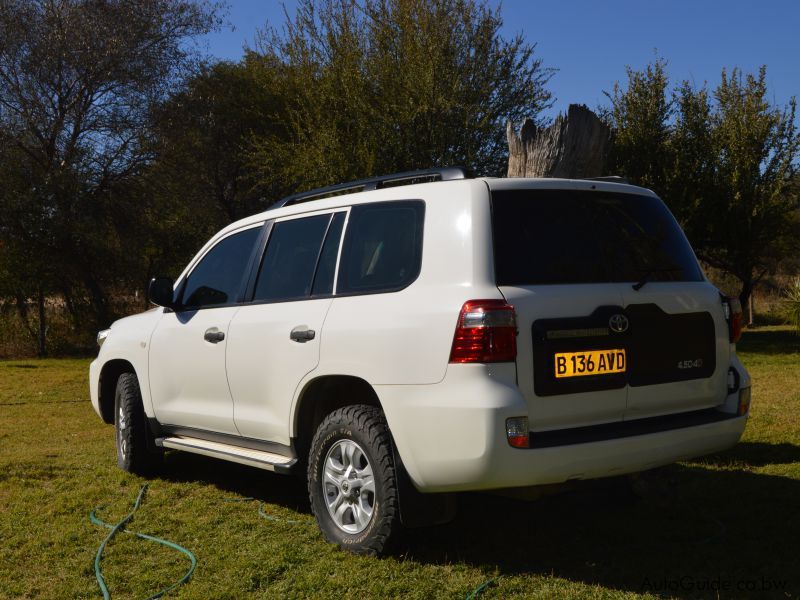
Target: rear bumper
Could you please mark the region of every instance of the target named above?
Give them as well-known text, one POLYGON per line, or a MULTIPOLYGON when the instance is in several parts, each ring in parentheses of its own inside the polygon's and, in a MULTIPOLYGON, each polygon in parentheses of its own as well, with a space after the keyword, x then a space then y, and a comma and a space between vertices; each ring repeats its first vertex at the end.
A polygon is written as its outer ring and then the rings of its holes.
POLYGON ((692 426, 598 441, 525 449, 512 448, 505 439, 505 418, 527 415, 527 405, 503 365, 459 365, 457 369, 449 369, 444 381, 433 386, 376 386, 399 453, 414 484, 423 492, 467 491, 559 483, 570 480, 607 477, 640 471, 729 448, 738 441, 744 430, 747 417, 732 417, 692 426))

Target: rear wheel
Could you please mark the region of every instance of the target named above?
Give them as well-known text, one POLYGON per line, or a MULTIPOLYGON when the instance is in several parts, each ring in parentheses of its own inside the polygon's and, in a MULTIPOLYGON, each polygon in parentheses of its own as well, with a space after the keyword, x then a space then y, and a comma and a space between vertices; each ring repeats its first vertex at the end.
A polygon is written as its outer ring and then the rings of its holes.
POLYGON ((396 476, 388 427, 381 411, 373 406, 355 405, 338 409, 326 417, 318 428, 311 445, 308 469, 308 484, 311 506, 323 535, 329 541, 356 554, 378 554, 383 551, 391 535, 399 524, 396 476))
POLYGON ((140 475, 148 475, 155 471, 162 461, 163 457, 163 451, 152 448, 148 441, 148 433, 138 380, 134 373, 124 373, 118 378, 115 394, 115 406, 114 410, 115 434, 118 467, 126 471, 140 475))

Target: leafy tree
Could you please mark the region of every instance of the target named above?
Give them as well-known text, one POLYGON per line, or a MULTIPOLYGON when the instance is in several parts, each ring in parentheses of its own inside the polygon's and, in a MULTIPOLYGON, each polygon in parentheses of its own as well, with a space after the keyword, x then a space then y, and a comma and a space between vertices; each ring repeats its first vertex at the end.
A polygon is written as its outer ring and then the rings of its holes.
POLYGON ((798 249, 793 222, 800 198, 790 190, 791 179, 800 147, 800 139, 795 126, 795 102, 793 98, 786 109, 774 108, 769 101, 766 80, 766 68, 762 67, 757 75, 744 75, 735 68, 729 78, 723 70, 721 82, 714 92, 716 110, 712 118, 714 145, 712 149, 716 161, 714 193, 704 205, 697 217, 704 219, 706 236, 701 239, 702 257, 710 264, 734 274, 742 283, 740 297, 744 305, 749 297, 755 284, 791 251, 798 249))
POLYGON ((326 184, 382 173, 458 163, 487 174, 501 174, 506 164, 505 121, 534 117, 551 104, 551 96, 544 86, 552 75, 521 36, 508 40, 500 36, 501 14, 478 0, 301 0, 296 16, 287 22, 282 35, 270 30, 262 34, 257 53, 267 74, 283 88, 286 97, 292 99, 287 108, 288 143, 270 136, 257 139, 252 159, 264 182, 278 179, 291 188, 326 184))
POLYGON ((669 81, 666 72, 667 62, 658 58, 641 72, 626 66, 628 79, 627 88, 623 89, 619 83, 615 83, 612 92, 605 95, 611 100, 611 108, 603 112, 614 128, 614 145, 609 159, 618 173, 623 173, 646 188, 664 190, 667 179, 667 172, 673 159, 670 137, 671 133, 670 124, 674 111, 674 105, 668 96, 669 81))
POLYGON ((176 272, 209 236, 232 221, 263 209, 287 190, 275 187, 275 180, 257 181, 250 163, 251 141, 256 138, 286 139, 282 115, 286 101, 276 85, 266 79, 271 73, 258 57, 255 68, 250 56, 239 63, 223 62, 205 66, 153 112, 152 134, 148 146, 154 157, 139 185, 143 188, 134 195, 147 198, 147 239, 143 240, 144 252, 141 262, 144 282, 155 273, 176 272))
POLYGON ((27 255, 31 260, 13 262, 12 282, 38 281, 45 289, 63 292, 69 305, 73 293, 88 294, 97 321, 104 325, 110 320, 107 289, 120 274, 114 258, 126 256, 126 242, 137 234, 126 226, 125 203, 118 203, 118 192, 146 163, 148 155, 140 141, 146 136, 150 107, 167 94, 186 67, 192 52, 186 41, 217 26, 216 8, 188 0, 0 0, 0 126, 5 154, 13 153, 26 175, 25 181, 15 180, 0 193, 0 238, 8 255, 27 255))
POLYGON ((800 201, 794 181, 800 140, 795 124, 795 99, 785 108, 775 107, 768 99, 765 66, 756 74, 745 75, 737 69, 722 72, 720 84, 710 93, 705 86, 697 90, 686 81, 669 95, 664 61, 659 59, 643 71, 628 70, 628 88, 615 87, 608 114, 617 131, 613 170, 640 184, 652 188, 664 198, 684 227, 700 258, 710 265, 732 274, 740 281, 740 300, 746 306, 754 286, 782 260, 798 250, 798 208, 800 201))

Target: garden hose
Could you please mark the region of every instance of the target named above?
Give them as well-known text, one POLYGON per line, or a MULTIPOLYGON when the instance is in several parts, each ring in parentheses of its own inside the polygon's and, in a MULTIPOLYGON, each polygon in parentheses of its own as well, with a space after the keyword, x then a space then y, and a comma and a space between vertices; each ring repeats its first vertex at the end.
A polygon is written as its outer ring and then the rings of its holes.
POLYGON ((113 525, 102 520, 96 516, 97 511, 102 510, 105 506, 98 507, 90 512, 89 517, 92 524, 108 528, 110 532, 100 544, 94 562, 95 574, 98 584, 105 600, 110 600, 111 596, 101 570, 101 560, 105 548, 112 538, 121 531, 132 534, 142 539, 152 541, 176 550, 186 555, 191 562, 191 566, 181 579, 171 585, 148 598, 148 600, 158 599, 170 591, 187 582, 191 576, 196 566, 196 558, 189 550, 169 541, 142 533, 125 530, 125 526, 129 523, 140 506, 149 484, 144 484, 141 488, 131 511, 121 520, 113 525))
POLYGON ((483 593, 487 589, 497 584, 497 582, 503 575, 499 575, 485 582, 479 586, 469 594, 466 598, 466 600, 473 600, 483 593))
MULTIPOLYGON (((258 511, 259 515, 268 520, 278 522, 282 522, 290 524, 297 524, 303 521, 288 519, 284 519, 270 515, 264 510, 264 503, 260 501, 258 511)), ((223 500, 226 502, 241 502, 256 501, 256 498, 252 497, 243 497, 239 498, 229 498, 223 500)))

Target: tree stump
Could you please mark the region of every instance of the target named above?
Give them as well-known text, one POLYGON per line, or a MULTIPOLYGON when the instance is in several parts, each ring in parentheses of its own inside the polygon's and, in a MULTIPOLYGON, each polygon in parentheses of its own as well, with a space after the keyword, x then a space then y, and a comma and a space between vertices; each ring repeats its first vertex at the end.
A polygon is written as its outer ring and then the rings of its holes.
POLYGON ((532 120, 526 118, 519 132, 515 131, 511 122, 507 122, 507 136, 509 151, 508 177, 543 177, 572 178, 595 177, 604 175, 605 162, 611 145, 611 129, 584 105, 571 104, 566 115, 560 114, 551 126, 544 128, 538 128, 532 120))

